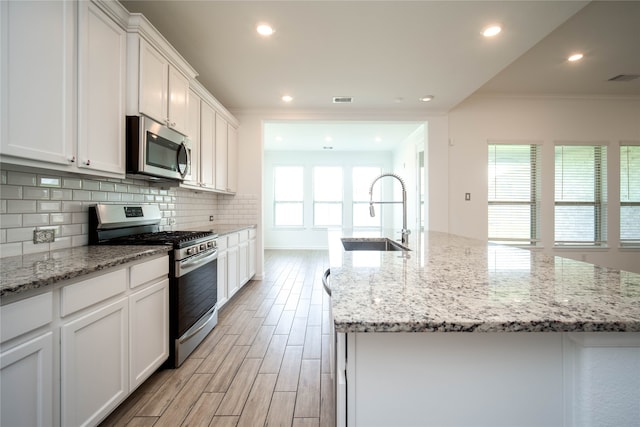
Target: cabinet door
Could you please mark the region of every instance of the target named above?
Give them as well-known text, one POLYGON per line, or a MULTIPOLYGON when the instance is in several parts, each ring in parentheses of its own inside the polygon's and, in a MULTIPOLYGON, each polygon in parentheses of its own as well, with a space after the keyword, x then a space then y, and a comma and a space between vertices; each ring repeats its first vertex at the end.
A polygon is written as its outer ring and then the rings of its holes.
POLYGON ((240 286, 244 285, 248 280, 249 276, 249 241, 244 241, 239 244, 239 248, 238 252, 239 254, 239 261, 238 265, 239 277, 240 286))
POLYGON ((201 141, 200 136, 201 102, 200 97, 195 92, 190 90, 188 104, 187 131, 187 135, 192 142, 191 157, 191 174, 192 180, 187 183, 197 185, 200 181, 200 147, 201 141))
POLYGON ((217 280, 218 301, 217 301, 219 309, 225 304, 227 300, 227 252, 223 251, 218 253, 217 280))
POLYGON ((218 114, 216 114, 215 145, 215 189, 222 191, 227 191, 227 123, 225 119, 218 114))
POLYGON ((202 102, 201 105, 201 150, 200 154, 201 176, 201 184, 205 186, 213 188, 215 176, 214 174, 215 148, 215 113, 213 109, 209 104, 202 102))
POLYGON ((124 297, 97 310, 64 324, 61 328, 61 421, 63 426, 95 425, 124 399, 128 394, 128 298, 124 297))
POLYGON ((168 120, 168 80, 169 62, 158 51, 141 38, 140 44, 139 103, 139 111, 162 124, 167 124, 168 120))
POLYGON ((70 165, 74 158, 75 133, 73 128, 75 109, 74 97, 75 73, 75 2, 35 2, 1 1, 0 6, 1 29, 0 34, 1 75, 0 90, 2 101, 0 120, 1 154, 65 165, 70 165))
POLYGON ((53 332, 49 332, 0 354, 0 418, 0 426, 40 426, 44 427, 54 425, 53 410, 53 332))
POLYGON ((141 384, 168 358, 169 347, 169 322, 168 279, 165 279, 130 296, 130 367, 130 390, 132 391, 141 384))
POLYGON ((257 242, 255 238, 253 238, 249 240, 249 279, 251 279, 256 273, 257 251, 257 242))
POLYGON ((227 251, 227 298, 230 299, 238 290, 240 286, 239 278, 238 265, 238 245, 233 247, 229 247, 227 251))
POLYGON ((227 191, 233 193, 237 193, 237 185, 238 163, 237 157, 238 143, 238 133, 237 129, 228 124, 228 151, 227 156, 228 160, 227 163, 227 191))
POLYGON ((189 84, 188 79, 179 72, 175 67, 169 65, 169 82, 168 115, 169 121, 168 126, 181 133, 187 135, 189 107, 188 103, 189 95, 189 84))
POLYGON ((78 128, 78 166, 86 169, 125 174, 125 125, 126 55, 126 32, 95 5, 89 2, 79 2, 79 66, 78 71, 79 93, 78 128))

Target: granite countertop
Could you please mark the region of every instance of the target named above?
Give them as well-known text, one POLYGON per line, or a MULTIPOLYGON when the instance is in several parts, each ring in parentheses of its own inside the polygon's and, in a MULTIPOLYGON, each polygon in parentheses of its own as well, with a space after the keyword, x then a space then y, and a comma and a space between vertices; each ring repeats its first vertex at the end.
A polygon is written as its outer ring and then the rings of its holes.
POLYGON ((70 279, 131 262, 147 257, 165 254, 171 250, 171 246, 145 246, 141 245, 125 246, 117 246, 102 245, 98 246, 83 246, 28 255, 0 258, 0 298, 13 297, 30 290, 42 289, 63 280, 70 279))
MULTIPOLYGON (((547 256, 539 251, 513 248, 439 232, 428 232, 410 235, 410 252, 343 251, 339 237, 386 236, 388 232, 354 233, 347 231, 329 231, 332 309, 337 332, 584 332, 605 331, 640 332, 640 274, 614 270, 564 258, 547 256)), ((397 233, 391 233, 390 237, 398 238, 397 233)))

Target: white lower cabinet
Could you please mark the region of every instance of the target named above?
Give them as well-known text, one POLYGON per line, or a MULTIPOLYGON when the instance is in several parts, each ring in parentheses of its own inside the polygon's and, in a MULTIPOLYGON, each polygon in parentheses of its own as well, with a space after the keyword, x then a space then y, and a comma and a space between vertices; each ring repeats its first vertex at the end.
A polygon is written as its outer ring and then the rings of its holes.
POLYGON ((217 242, 218 248, 218 306, 221 307, 244 285, 256 274, 256 261, 257 255, 256 250, 256 230, 252 228, 230 233, 219 237, 217 242))
POLYGON ((153 259, 109 269, 86 279, 75 279, 57 284, 52 291, 0 306, 0 426, 96 426, 167 360, 169 349, 169 256, 160 256, 153 259))
POLYGON ((62 325, 61 332, 61 407, 61 421, 63 426, 95 425, 120 403, 129 393, 128 370, 129 349, 128 330, 128 321, 129 309, 127 297, 123 297, 99 309, 81 315, 77 318, 62 325))
POLYGON ((48 292, 39 295, 1 306, 0 315, 0 426, 48 426, 55 425, 53 412, 54 402, 54 377, 57 371, 54 365, 54 353, 57 349, 51 324, 53 320, 53 292, 48 292))
POLYGON ((49 331, 0 354, 0 426, 26 426, 43 427, 53 425, 53 333, 49 331))
POLYGON ((222 307, 228 300, 227 287, 227 240, 226 236, 220 236, 217 240, 218 255, 217 266, 217 302, 218 308, 222 307))
POLYGON ((249 249, 248 234, 248 230, 244 230, 239 233, 239 243, 238 247, 239 261, 238 265, 239 275, 239 282, 241 286, 247 283, 249 279, 249 249))
POLYGON ((227 298, 229 299, 239 290, 240 286, 239 276, 238 269, 238 246, 237 245, 231 246, 227 249, 227 298))
POLYGON ((133 390, 143 383, 168 357, 169 316, 167 308, 169 304, 168 279, 159 282, 133 294, 129 299, 130 318, 129 331, 130 344, 129 348, 130 352, 129 374, 130 389, 133 390))

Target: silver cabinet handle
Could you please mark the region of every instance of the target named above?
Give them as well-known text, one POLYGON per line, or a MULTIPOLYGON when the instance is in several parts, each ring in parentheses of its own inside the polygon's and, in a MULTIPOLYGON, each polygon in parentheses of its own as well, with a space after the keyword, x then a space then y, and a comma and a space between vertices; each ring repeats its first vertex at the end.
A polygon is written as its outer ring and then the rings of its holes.
POLYGON ((76 159, 76 158, 74 155, 73 157, 69 159, 70 164, 71 163, 75 163, 76 159))
POLYGON ((89 160, 88 159, 85 163, 86 166, 91 166, 91 161, 89 160))

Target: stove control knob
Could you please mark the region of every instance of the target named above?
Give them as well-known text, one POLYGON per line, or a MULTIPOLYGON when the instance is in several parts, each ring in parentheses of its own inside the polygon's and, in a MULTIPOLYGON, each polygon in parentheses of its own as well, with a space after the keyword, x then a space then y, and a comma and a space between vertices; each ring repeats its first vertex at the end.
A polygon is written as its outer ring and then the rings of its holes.
POLYGON ((212 248, 213 246, 213 242, 209 241, 208 243, 207 241, 207 248, 212 248))
POLYGON ((205 244, 201 244, 200 247, 200 249, 201 251, 206 250, 206 246, 205 244))
POLYGON ((194 252, 194 248, 189 248, 186 250, 186 254, 188 255, 192 255, 194 252))

